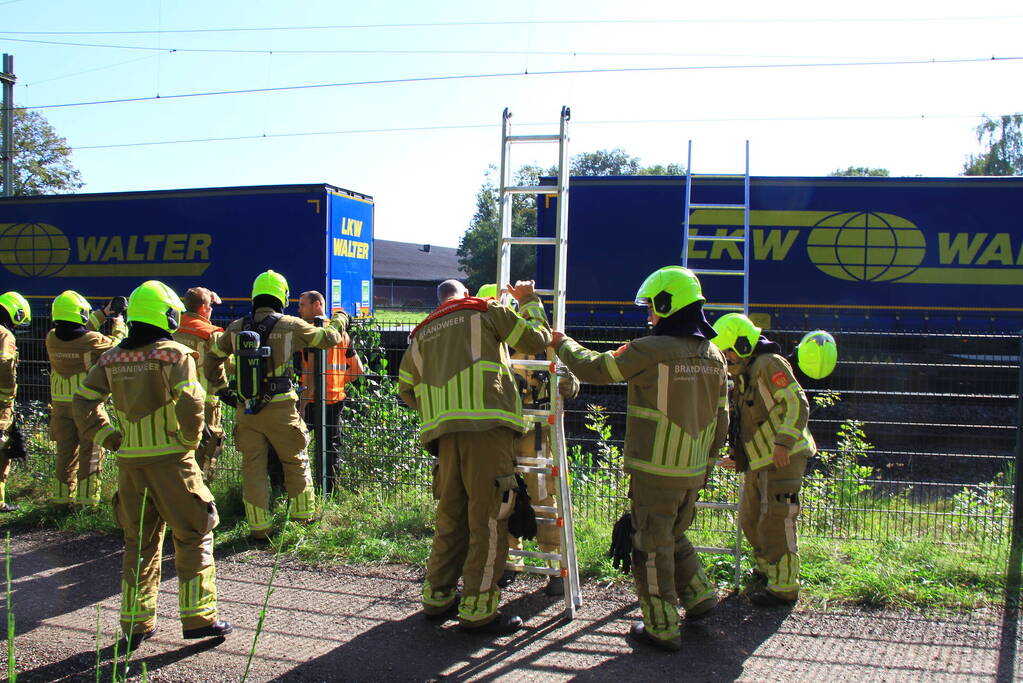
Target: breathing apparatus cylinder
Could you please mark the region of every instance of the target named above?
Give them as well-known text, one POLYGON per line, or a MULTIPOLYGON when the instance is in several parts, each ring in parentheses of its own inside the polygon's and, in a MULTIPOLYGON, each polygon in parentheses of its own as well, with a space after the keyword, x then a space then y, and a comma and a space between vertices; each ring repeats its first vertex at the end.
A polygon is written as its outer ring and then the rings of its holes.
POLYGON ((266 359, 271 356, 271 347, 261 345, 259 333, 247 329, 238 333, 236 355, 236 371, 237 393, 244 401, 249 401, 259 398, 263 390, 266 366, 266 359))

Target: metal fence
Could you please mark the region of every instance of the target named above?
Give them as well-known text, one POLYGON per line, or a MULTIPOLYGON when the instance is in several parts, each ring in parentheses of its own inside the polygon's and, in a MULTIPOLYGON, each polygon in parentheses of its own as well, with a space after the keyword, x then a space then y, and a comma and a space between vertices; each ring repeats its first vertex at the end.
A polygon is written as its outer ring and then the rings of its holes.
MULTIPOLYGON (((1020 338, 1014 335, 832 330, 840 348, 838 370, 827 381, 805 384, 813 409, 810 426, 821 453, 810 465, 802 493, 801 527, 803 535, 842 539, 889 540, 923 540, 980 547, 987 554, 1005 556, 1012 531, 1020 338)), ((396 374, 412 325, 363 322, 353 326, 353 342, 366 367, 366 377, 351 385, 341 413, 341 442, 325 456, 339 459, 336 489, 370 489, 392 500, 428 497, 432 458, 418 445, 418 419, 396 398, 396 374)), ((615 519, 626 506, 626 480, 620 468, 625 426, 626 386, 583 386, 580 396, 567 402, 566 420, 576 516, 615 519)), ((43 477, 53 452, 47 436, 48 368, 43 341, 50 322, 39 316, 28 330, 17 332, 20 357, 18 402, 37 458, 32 471, 43 477)), ((570 328, 567 333, 595 350, 608 350, 645 333, 644 328, 624 323, 570 328)), ((232 410, 225 410, 229 444, 219 466, 217 487, 240 487, 240 458, 230 437, 232 410)), ((718 470, 704 494, 706 500, 735 500, 739 477, 718 470)), ((710 534, 727 534, 734 528, 728 512, 705 510, 698 516, 697 529, 710 534)), ((769 336, 791 350, 803 331, 771 330, 769 336)))

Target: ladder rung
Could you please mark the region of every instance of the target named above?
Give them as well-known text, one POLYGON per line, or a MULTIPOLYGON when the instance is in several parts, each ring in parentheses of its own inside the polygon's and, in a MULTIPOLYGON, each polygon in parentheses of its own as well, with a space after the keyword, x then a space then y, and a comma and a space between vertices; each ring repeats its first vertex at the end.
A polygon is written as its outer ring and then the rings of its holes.
MULTIPOLYGON (((513 366, 538 369, 550 371, 553 361, 547 360, 526 359, 510 358, 508 363, 513 366)), ((545 414, 549 414, 548 410, 545 414)))
POLYGON ((554 237, 505 237, 501 239, 502 244, 521 245, 533 245, 556 246, 558 245, 558 238, 554 237))
POLYGON ((556 525, 559 521, 557 519, 546 517, 536 517, 536 524, 552 525, 556 525))
POLYGON ((723 270, 701 269, 692 269, 692 272, 699 275, 710 275, 733 276, 745 276, 745 271, 723 270))
POLYGON ((548 418, 543 416, 537 415, 523 415, 524 419, 528 422, 545 425, 549 424, 548 418))
POLYGON ((545 506, 533 505, 533 511, 546 514, 558 514, 557 508, 553 506, 545 506))
POLYGON ((741 178, 745 179, 747 177, 745 173, 723 174, 700 174, 692 173, 689 178, 741 178))
POLYGON ((508 570, 517 571, 524 573, 540 574, 550 576, 561 576, 561 569, 549 567, 538 567, 530 565, 525 565, 522 567, 516 567, 513 565, 507 565, 508 570))
POLYGON ((707 204, 689 203, 689 209, 692 210, 701 209, 724 210, 746 210, 746 204, 707 204))
POLYGON ((714 236, 688 235, 688 241, 717 241, 740 242, 745 242, 745 236, 714 236))
POLYGON ((506 186, 500 189, 502 194, 543 194, 554 195, 558 194, 556 186, 506 186))
MULTIPOLYGON (((736 555, 735 548, 729 548, 706 546, 708 547, 700 546, 693 547, 696 552, 718 554, 725 554, 736 555)), ((514 551, 509 551, 510 553, 514 551)))
POLYGON ((706 501, 700 501, 696 503, 696 508, 705 509, 738 510, 738 506, 736 504, 730 503, 706 501))
POLYGON ((511 549, 507 552, 510 556, 519 557, 528 557, 538 559, 557 561, 561 561, 563 559, 561 553, 549 553, 533 551, 511 549))
POLYGON ((524 408, 522 413, 525 415, 541 417, 547 417, 553 415, 553 411, 549 410, 536 409, 532 409, 524 408))
POLYGON ((506 137, 504 141, 511 143, 528 143, 549 142, 560 141, 561 137, 559 134, 539 134, 535 135, 515 135, 506 137))
POLYGON ((555 291, 552 289, 545 289, 535 288, 534 291, 538 296, 547 296, 552 297, 555 295, 555 291))
POLYGON ((515 466, 515 471, 521 473, 530 473, 541 474, 549 476, 551 475, 551 467, 535 466, 520 466, 515 466))

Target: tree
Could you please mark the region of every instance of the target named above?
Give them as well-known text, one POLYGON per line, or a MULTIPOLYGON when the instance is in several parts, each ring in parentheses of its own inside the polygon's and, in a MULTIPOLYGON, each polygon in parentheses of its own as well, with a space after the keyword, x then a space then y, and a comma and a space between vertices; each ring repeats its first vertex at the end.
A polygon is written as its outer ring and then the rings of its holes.
POLYGON ((964 165, 963 175, 990 175, 994 176, 1023 175, 1023 114, 1002 115, 998 120, 986 117, 982 123, 977 126, 976 131, 978 142, 987 146, 987 150, 978 155, 970 155, 964 165))
POLYGON ((863 177, 890 177, 889 169, 881 168, 858 166, 850 166, 844 169, 837 169, 827 175, 834 177, 848 176, 863 177))
POLYGON ((32 195, 70 193, 82 187, 81 175, 71 162, 71 151, 66 139, 58 135, 43 115, 37 112, 23 109, 14 109, 13 194, 18 195, 32 195))
MULTIPOLYGON (((476 196, 476 211, 460 241, 458 251, 459 263, 467 274, 466 285, 474 294, 480 285, 494 281, 497 267, 497 241, 499 230, 498 190, 491 178, 498 170, 492 166, 487 171, 484 182, 476 196)), ((573 156, 570 162, 570 174, 577 176, 652 175, 685 175, 684 166, 676 163, 643 167, 638 157, 633 157, 620 148, 581 153, 573 156)), ((537 208, 535 195, 517 195, 512 198, 512 235, 517 236, 535 236, 537 228, 537 208)), ((511 279, 534 279, 536 270, 536 249, 524 247, 512 247, 511 279)), ((542 176, 557 176, 557 166, 546 169, 533 165, 521 166, 515 173, 513 183, 522 186, 537 186, 542 176)))

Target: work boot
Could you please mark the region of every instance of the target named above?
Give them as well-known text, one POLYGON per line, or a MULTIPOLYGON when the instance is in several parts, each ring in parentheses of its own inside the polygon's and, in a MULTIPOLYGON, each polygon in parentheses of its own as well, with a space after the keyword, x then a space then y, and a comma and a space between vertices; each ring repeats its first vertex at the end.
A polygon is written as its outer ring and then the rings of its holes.
POLYGON ((433 613, 424 611, 423 613, 425 618, 429 621, 434 621, 438 622, 445 621, 449 619, 457 618, 460 594, 456 593, 454 598, 450 604, 441 612, 433 613))
POLYGON ((796 600, 787 599, 780 596, 767 589, 763 589, 749 593, 748 597, 751 603, 759 607, 775 608, 780 607, 790 607, 796 604, 796 600))
POLYGON ((515 582, 517 578, 518 572, 513 570, 506 569, 498 580, 496 585, 501 588, 507 588, 515 582))
POLYGON ((565 591, 564 586, 564 581, 563 577, 557 576, 551 576, 545 589, 545 594, 549 596, 563 596, 565 591))
POLYGON ((688 622, 696 621, 704 618, 710 614, 719 603, 719 599, 716 594, 695 604, 693 607, 685 609, 685 620, 688 622))
POLYGON ((643 621, 637 621, 630 627, 630 636, 636 640, 668 651, 679 651, 681 648, 681 636, 679 635, 669 639, 662 639, 654 636, 647 631, 643 621))
POLYGON ((463 622, 459 624, 460 628, 467 633, 487 635, 504 635, 512 633, 518 630, 522 625, 522 619, 518 616, 498 612, 495 618, 483 626, 475 627, 468 626, 463 622))
POLYGON ((11 512, 19 510, 19 506, 17 504, 9 503, 5 503, 2 505, 0 505, 0 513, 4 513, 11 512))
POLYGON ((122 653, 128 653, 132 652, 140 646, 142 642, 151 638, 155 635, 156 631, 155 626, 151 629, 143 632, 128 634, 122 634, 118 644, 118 651, 122 653))
POLYGON ((184 629, 182 633, 182 637, 189 640, 213 638, 221 638, 229 634, 233 631, 233 627, 230 622, 223 620, 218 620, 206 626, 192 629, 184 629))

